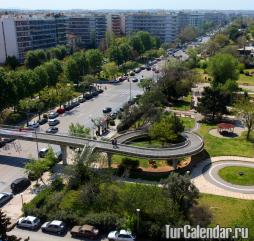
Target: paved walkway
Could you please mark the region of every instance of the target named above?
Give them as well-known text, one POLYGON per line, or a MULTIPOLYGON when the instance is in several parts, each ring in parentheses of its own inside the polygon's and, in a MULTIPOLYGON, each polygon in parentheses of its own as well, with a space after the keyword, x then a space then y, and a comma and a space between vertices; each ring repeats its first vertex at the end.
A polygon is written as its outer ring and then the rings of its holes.
MULTIPOLYGON (((206 176, 207 171, 215 164, 220 162, 222 163, 225 161, 239 161, 245 163, 253 163, 254 165, 254 158, 241 157, 231 156, 222 156, 218 157, 213 157, 205 160, 200 163, 193 169, 192 174, 192 181, 202 194, 203 193, 212 194, 217 195, 238 198, 241 199, 245 199, 254 200, 254 191, 251 193, 247 193, 244 191, 235 189, 234 191, 226 186, 222 187, 222 185, 218 185, 213 181, 209 180, 206 176)), ((236 187, 239 189, 239 186, 236 187)))

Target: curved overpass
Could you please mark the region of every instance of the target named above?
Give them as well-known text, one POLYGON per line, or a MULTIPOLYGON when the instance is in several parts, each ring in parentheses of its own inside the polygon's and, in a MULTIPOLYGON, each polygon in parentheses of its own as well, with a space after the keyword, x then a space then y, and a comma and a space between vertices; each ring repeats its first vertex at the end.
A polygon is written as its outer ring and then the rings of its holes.
MULTIPOLYGON (((29 141, 37 141, 43 143, 54 144, 62 146, 71 146, 79 148, 82 148, 87 145, 91 146, 95 150, 102 151, 113 154, 122 154, 132 156, 139 157, 156 160, 165 159, 165 160, 189 156, 196 154, 202 151, 204 147, 204 143, 202 138, 196 134, 187 132, 182 134, 186 137, 186 141, 181 145, 168 148, 149 148, 137 147, 124 144, 119 144, 118 148, 114 148, 110 142, 101 141, 83 138, 78 137, 70 136, 66 134, 48 134, 40 132, 28 131, 24 132, 17 128, 12 128, 0 127, 0 136, 10 138, 29 141)), ((130 139, 130 136, 127 137, 130 139)))

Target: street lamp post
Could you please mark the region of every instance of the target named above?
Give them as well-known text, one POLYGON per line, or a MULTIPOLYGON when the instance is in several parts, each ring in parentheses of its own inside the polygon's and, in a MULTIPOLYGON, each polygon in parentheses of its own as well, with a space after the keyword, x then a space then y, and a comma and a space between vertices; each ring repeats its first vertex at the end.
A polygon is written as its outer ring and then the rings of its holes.
POLYGON ((37 134, 37 130, 35 129, 36 145, 37 149, 37 154, 38 160, 40 158, 39 155, 39 150, 38 141, 37 134))
POLYGON ((129 80, 130 84, 130 102, 132 98, 132 83, 131 79, 129 80))
POLYGON ((136 209, 137 213, 137 235, 139 233, 140 219, 140 209, 136 209))

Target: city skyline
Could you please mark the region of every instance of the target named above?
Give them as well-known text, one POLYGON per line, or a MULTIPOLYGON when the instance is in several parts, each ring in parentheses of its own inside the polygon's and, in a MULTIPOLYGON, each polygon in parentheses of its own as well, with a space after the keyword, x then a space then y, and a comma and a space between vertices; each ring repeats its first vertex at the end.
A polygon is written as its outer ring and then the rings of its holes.
POLYGON ((195 0, 191 1, 183 0, 182 1, 176 0, 156 0, 158 1, 150 0, 141 0, 137 1, 133 0, 124 1, 106 0, 107 1, 97 0, 92 1, 86 0, 75 0, 71 1, 67 0, 57 0, 53 1, 49 0, 40 1, 28 0, 24 1, 12 0, 0 0, 1 9, 27 9, 31 10, 48 9, 57 10, 80 9, 94 10, 107 9, 121 9, 125 10, 144 9, 170 9, 174 10, 187 9, 196 9, 219 10, 254 10, 254 8, 251 9, 252 4, 252 0, 243 0, 239 1, 223 0, 219 1, 219 5, 217 1, 209 0, 205 1, 201 0, 195 0))

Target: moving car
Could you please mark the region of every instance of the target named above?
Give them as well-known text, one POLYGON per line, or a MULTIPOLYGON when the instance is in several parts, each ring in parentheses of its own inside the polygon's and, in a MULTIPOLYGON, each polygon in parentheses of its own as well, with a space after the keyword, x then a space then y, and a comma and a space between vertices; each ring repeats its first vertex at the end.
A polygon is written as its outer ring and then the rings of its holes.
POLYGON ((40 224, 40 219, 36 217, 32 216, 26 216, 28 217, 23 217, 18 220, 17 223, 17 227, 21 228, 25 228, 33 230, 37 230, 35 229, 39 228, 40 224))
POLYGON ((89 225, 84 225, 82 226, 74 226, 71 230, 70 232, 72 237, 78 238, 82 238, 95 239, 97 238, 99 232, 100 231, 93 226, 89 225))
POLYGON ((47 129, 46 132, 47 133, 54 134, 58 132, 58 127, 51 127, 47 129))
POLYGON ((132 81, 133 83, 138 82, 138 78, 132 78, 132 81))
POLYGON ((103 109, 103 113, 109 113, 113 110, 112 109, 111 107, 107 107, 103 109))
POLYGON ((50 119, 48 122, 49 126, 55 126, 59 124, 61 122, 57 119, 50 119))
POLYGON ((108 234, 108 240, 111 241, 135 241, 135 237, 131 234, 132 233, 125 230, 121 230, 119 231, 113 231, 108 234))
POLYGON ((55 220, 50 222, 46 222, 41 226, 41 230, 44 232, 52 233, 60 235, 64 234, 65 230, 66 232, 66 228, 65 224, 61 221, 55 220))
POLYGON ((54 118, 58 117, 59 114, 56 112, 50 112, 48 116, 49 119, 56 119, 54 118))
POLYGON ((13 198, 13 194, 8 192, 3 192, 1 193, 0 194, 0 207, 1 207, 5 204, 10 200, 13 198))
POLYGON ((29 185, 30 187, 31 182, 28 178, 22 177, 24 178, 19 178, 13 181, 10 186, 12 191, 12 193, 16 194, 17 193, 24 191, 29 185))

